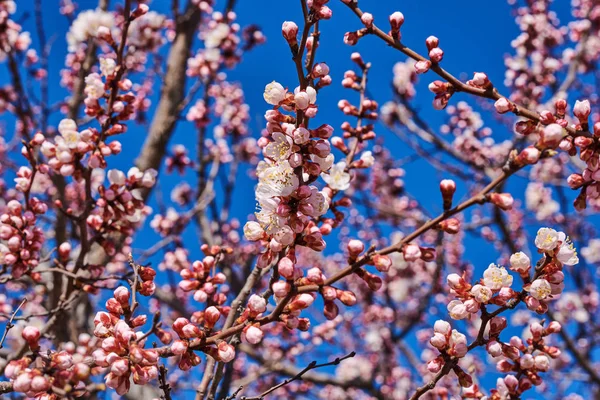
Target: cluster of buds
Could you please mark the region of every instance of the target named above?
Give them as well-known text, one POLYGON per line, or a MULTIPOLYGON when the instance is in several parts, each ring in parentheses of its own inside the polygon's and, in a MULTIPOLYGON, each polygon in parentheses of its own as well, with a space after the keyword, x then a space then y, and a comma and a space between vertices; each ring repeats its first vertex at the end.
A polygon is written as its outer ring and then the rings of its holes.
POLYGON ((211 275, 215 268, 216 262, 215 257, 211 256, 207 256, 201 261, 194 261, 191 266, 191 269, 184 269, 179 272, 182 279, 179 283, 179 287, 185 292, 194 292, 193 296, 194 300, 203 303, 210 300, 211 303, 220 305, 226 303, 226 294, 218 292, 219 286, 226 282, 226 276, 221 272, 211 275))
POLYGON ((186 168, 191 168, 194 166, 194 162, 190 158, 188 155, 188 152, 185 146, 181 145, 175 145, 172 150, 172 154, 166 158, 165 163, 167 173, 172 173, 174 169, 182 176, 185 172, 186 168))
POLYGON ((425 40, 428 51, 428 55, 432 63, 438 63, 442 61, 444 53, 442 49, 439 46, 439 39, 434 36, 430 36, 425 40))
POLYGON ((144 385, 158 376, 157 364, 159 355, 155 349, 145 349, 144 344, 148 335, 134 329, 144 325, 147 321, 147 315, 132 316, 134 305, 130 305, 131 295, 127 288, 121 286, 114 290, 113 297, 109 298, 106 303, 107 312, 98 312, 94 319, 94 336, 102 339, 100 348, 93 352, 94 361, 97 366, 109 368, 110 372, 104 377, 107 386, 116 390, 119 395, 127 393, 130 387, 130 377, 133 376, 133 383, 140 385, 144 385), (120 318, 124 316, 125 320, 120 318))
POLYGON ((247 306, 235 323, 249 322, 243 329, 241 337, 242 341, 252 344, 256 344, 260 342, 264 335, 259 323, 251 322, 253 321, 261 316, 267 310, 267 301, 261 296, 254 294, 249 297, 247 306))
MULTIPOLYGON (((143 216, 149 213, 149 209, 145 206, 141 193, 142 189, 149 188, 154 185, 157 173, 152 169, 142 172, 134 166, 128 172, 127 177, 122 171, 114 169, 107 172, 109 187, 103 185, 98 187, 98 192, 100 196, 96 201, 97 208, 87 219, 87 224, 97 231, 117 231, 129 235, 133 233, 133 229, 142 220, 143 216)), ((115 249, 111 249, 110 254, 115 249)))
POLYGON ((332 18, 332 11, 329 7, 325 5, 330 1, 328 0, 307 0, 307 5, 315 17, 317 19, 321 19, 326 20, 332 18))
POLYGON ((39 274, 30 272, 39 264, 39 254, 44 242, 44 233, 42 229, 36 226, 37 216, 46 213, 48 206, 35 197, 32 197, 29 201, 25 210, 22 204, 15 200, 9 201, 4 212, 0 217, 0 258, 0 264, 11 267, 11 273, 14 278, 18 278, 25 274, 29 274, 36 282, 42 278, 39 274))
POLYGON ((560 148, 566 151, 572 156, 577 155, 577 148, 579 148, 579 157, 586 165, 584 170, 580 174, 574 173, 568 177, 567 182, 571 189, 580 191, 574 202, 575 208, 580 211, 586 208, 588 200, 592 200, 596 205, 600 196, 600 158, 600 153, 597 148, 597 141, 600 136, 600 122, 594 123, 591 130, 588 121, 591 111, 590 103, 587 99, 583 101, 577 101, 572 111, 579 123, 575 125, 575 129, 579 132, 585 132, 592 131, 593 136, 580 135, 574 138, 570 137, 565 138, 560 144, 560 148))
MULTIPOLYGON (((429 343, 439 351, 440 355, 428 362, 427 367, 431 373, 438 373, 446 362, 451 358, 464 358, 468 351, 467 340, 465 335, 456 330, 452 330, 449 323, 442 320, 437 320, 434 325, 434 333, 429 343)), ((456 364, 451 368, 457 376, 462 387, 470 387, 473 383, 472 377, 456 364)))
MULTIPOLYGON (((186 371, 199 364, 201 361, 200 357, 196 354, 190 346, 192 340, 206 338, 207 333, 212 331, 219 320, 223 312, 227 313, 230 311, 228 307, 224 307, 220 310, 214 306, 210 306, 204 311, 194 313, 193 321, 181 317, 174 321, 173 325, 173 329, 180 338, 174 341, 170 347, 171 351, 176 355, 180 357, 178 365, 180 369, 186 371), (202 324, 202 329, 197 326, 202 324)), ((202 348, 201 350, 210 355, 218 361, 229 362, 235 357, 235 348, 224 341, 220 341, 216 347, 212 347, 202 348)))
MULTIPOLYGON (((190 370, 191 368, 200 364, 201 358, 191 349, 189 347, 190 340, 198 338, 202 338, 206 336, 204 332, 186 318, 176 318, 172 326, 177 335, 180 337, 172 343, 170 347, 172 353, 180 357, 178 364, 179 368, 184 371, 190 370)), ((208 313, 207 317, 214 319, 211 307, 205 311, 208 313)), ((217 309, 216 314, 216 321, 219 317, 220 313, 217 309)))
POLYGON ((506 373, 512 372, 516 375, 508 375, 503 378, 498 378, 496 388, 492 392, 491 399, 497 400, 506 398, 521 397, 522 393, 534 386, 542 385, 543 380, 539 373, 548 371, 550 367, 550 358, 554 359, 560 356, 560 351, 557 347, 545 345, 545 340, 548 336, 561 331, 561 325, 554 320, 545 328, 538 322, 532 323, 529 328, 531 335, 525 343, 518 336, 513 336, 508 343, 502 343, 493 338, 488 343, 486 348, 491 357, 503 357, 497 362, 496 367, 499 372, 506 373))
POLYGON ((446 278, 452 294, 458 299, 450 301, 447 307, 451 317, 458 320, 462 319, 469 318, 471 314, 477 314, 482 306, 487 304, 504 305, 518 294, 510 288, 513 282, 513 278, 504 267, 500 267, 494 264, 490 264, 483 274, 483 278, 480 283, 471 286, 464 278, 457 274, 451 274, 446 278))
POLYGON ((68 342, 61 351, 39 351, 39 341, 41 335, 39 330, 32 326, 26 326, 22 332, 22 337, 34 352, 35 358, 30 356, 8 362, 5 371, 5 376, 11 380, 15 391, 24 393, 29 397, 47 400, 58 400, 59 395, 79 397, 87 394, 87 386, 90 377, 93 373, 93 369, 89 365, 89 357, 98 344, 87 334, 81 334, 78 339, 78 343, 68 342), (28 368, 35 361, 36 368, 28 368), (36 345, 38 350, 33 350, 36 345))
POLYGON ((428 85, 428 89, 435 95, 433 102, 434 109, 438 110, 442 110, 446 108, 451 97, 454 93, 454 87, 452 84, 438 80, 435 80, 428 85))
POLYGON ((26 357, 8 362, 5 371, 5 376, 12 381, 14 391, 22 393, 31 398, 53 400, 58 399, 56 392, 61 391, 66 393, 80 396, 85 393, 85 383, 90 375, 90 367, 82 362, 74 363, 72 355, 65 351, 55 352, 50 352, 38 357, 39 361, 34 369, 29 367, 34 360, 30 357, 26 357))
POLYGON ((140 280, 138 283, 137 291, 142 295, 146 296, 150 296, 154 293, 156 289, 156 285, 154 281, 156 275, 156 271, 150 267, 146 266, 139 266, 137 273, 138 273, 140 280))

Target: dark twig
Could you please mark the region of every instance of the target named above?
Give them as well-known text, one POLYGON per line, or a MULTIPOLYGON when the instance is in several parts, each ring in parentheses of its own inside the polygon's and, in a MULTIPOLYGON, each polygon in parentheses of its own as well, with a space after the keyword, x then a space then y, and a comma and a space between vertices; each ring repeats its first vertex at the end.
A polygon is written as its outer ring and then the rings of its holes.
POLYGON ((319 364, 315 361, 313 361, 306 367, 293 377, 289 378, 267 390, 261 394, 257 396, 253 397, 249 397, 243 396, 240 400, 263 400, 268 395, 278 389, 296 380, 301 379, 304 374, 311 370, 327 366, 337 365, 341 363, 343 360, 354 357, 356 354, 354 351, 344 356, 336 358, 336 359, 330 362, 319 364))
POLYGON ((4 333, 1 339, 0 340, 0 350, 1 348, 2 350, 4 341, 5 341, 9 331, 14 326, 13 322, 16 315, 23 305, 27 302, 27 298, 24 298, 21 302, 17 308, 13 313, 5 328, 4 333))

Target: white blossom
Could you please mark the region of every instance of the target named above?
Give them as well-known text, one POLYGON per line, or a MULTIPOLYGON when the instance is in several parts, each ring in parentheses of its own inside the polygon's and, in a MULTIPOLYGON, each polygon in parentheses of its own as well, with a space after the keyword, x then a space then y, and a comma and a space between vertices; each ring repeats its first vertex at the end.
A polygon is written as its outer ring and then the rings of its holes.
POLYGON ((329 185, 331 189, 336 190, 344 191, 350 187, 350 181, 351 177, 349 173, 345 171, 346 167, 346 162, 342 161, 334 165, 333 165, 328 174, 323 174, 321 175, 324 181, 329 185))

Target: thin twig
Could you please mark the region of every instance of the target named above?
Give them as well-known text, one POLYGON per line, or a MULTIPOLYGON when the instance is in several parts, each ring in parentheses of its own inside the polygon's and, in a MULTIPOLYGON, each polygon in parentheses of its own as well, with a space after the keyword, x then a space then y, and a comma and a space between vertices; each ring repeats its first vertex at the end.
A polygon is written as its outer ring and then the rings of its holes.
POLYGON ((313 361, 306 367, 293 377, 289 378, 267 390, 261 394, 257 396, 253 397, 249 397, 243 396, 240 400, 263 400, 268 395, 278 389, 296 380, 301 379, 304 374, 311 370, 327 366, 337 365, 341 363, 343 360, 354 357, 356 354, 354 351, 344 356, 336 358, 336 359, 330 362, 319 364, 315 361, 313 361))
POLYGON ((24 304, 27 302, 27 298, 24 298, 21 302, 17 308, 12 314, 10 320, 8 321, 4 331, 4 333, 1 339, 0 340, 0 349, 4 348, 3 347, 3 344, 6 339, 7 336, 10 329, 14 327, 14 326, 13 322, 16 315, 24 304))

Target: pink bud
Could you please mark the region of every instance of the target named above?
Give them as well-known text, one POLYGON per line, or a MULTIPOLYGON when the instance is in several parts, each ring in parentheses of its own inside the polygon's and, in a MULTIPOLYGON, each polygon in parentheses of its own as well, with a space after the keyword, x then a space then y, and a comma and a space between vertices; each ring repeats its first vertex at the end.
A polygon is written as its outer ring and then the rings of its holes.
POLYGON ((278 266, 278 271, 280 275, 287 279, 293 279, 295 271, 294 263, 291 259, 287 257, 284 257, 279 261, 278 266))
POLYGON ((558 124, 553 123, 545 127, 542 131, 540 135, 540 145, 550 148, 556 148, 562 139, 565 135, 565 131, 563 127, 558 124))
POLYGON ((548 326, 546 329, 547 333, 549 334, 556 333, 560 332, 562 328, 560 323, 556 321, 552 321, 548 326))
POLYGON ((22 336, 25 341, 27 341, 30 346, 32 345, 32 344, 37 346, 37 342, 40 338, 41 337, 41 333, 38 328, 37 328, 33 326, 27 326, 23 329, 22 334, 22 336))
POLYGON ((110 368, 111 372, 112 373, 117 376, 122 376, 129 372, 129 362, 127 359, 121 358, 112 363, 110 368))
POLYGON ((443 360, 438 357, 438 358, 435 359, 430 361, 427 365, 427 367, 428 371, 432 373, 436 373, 440 371, 443 365, 443 360))
POLYGON ((490 201, 495 205, 504 210, 511 210, 514 202, 513 198, 510 194, 506 193, 492 193, 490 196, 490 201))
POLYGON ((409 262, 412 262, 417 260, 421 258, 422 253, 420 247, 414 244, 409 244, 405 246, 404 245, 403 251, 404 259, 409 262))
POLYGON ((419 61, 414 64, 414 67, 417 74, 422 74, 428 72, 431 66, 431 61, 427 60, 423 60, 425 61, 419 61))
POLYGON ((297 41, 298 27, 293 21, 285 21, 282 26, 282 34, 290 46, 292 46, 297 45, 297 41))
POLYGON ((344 305, 348 306, 352 306, 356 304, 357 300, 356 296, 353 292, 349 291, 341 291, 337 293, 338 300, 339 299, 344 305))
POLYGON ((430 340, 430 344, 436 348, 440 350, 441 350, 445 348, 447 344, 447 340, 445 335, 440 333, 436 332, 432 338, 430 340))
POLYGON ((444 53, 442 49, 438 47, 434 47, 436 48, 432 48, 429 52, 429 58, 430 58, 432 62, 438 63, 442 61, 444 53))
POLYGON ((503 97, 502 97, 496 101, 494 105, 495 108, 498 113, 503 114, 513 110, 513 104, 507 99, 503 97))
POLYGON ((114 290, 114 298, 123 306, 128 305, 130 296, 130 292, 127 288, 123 286, 120 286, 114 290))
POLYGON ((429 51, 430 50, 431 50, 438 47, 439 45, 439 40, 437 37, 433 36, 429 36, 426 40, 426 45, 429 51))
POLYGON ((487 75, 484 73, 480 72, 476 72, 471 82, 474 86, 485 88, 489 86, 490 82, 487 75))
POLYGON ((392 31, 397 32, 400 28, 404 22, 404 16, 401 12, 397 11, 390 15, 389 19, 392 31))
POLYGON ((372 14, 368 13, 364 13, 360 18, 362 23, 368 28, 372 28, 374 18, 372 14))
POLYGON ((390 267, 392 266, 392 262, 390 258, 388 256, 382 255, 375 255, 373 258, 373 262, 378 271, 382 272, 386 272, 389 271, 390 267))
POLYGON ((266 311, 266 300, 262 297, 255 294, 254 294, 249 298, 248 303, 248 307, 252 312, 257 313, 261 313, 266 311))
POLYGON ((361 254, 364 250, 365 246, 363 242, 359 240, 353 239, 354 240, 350 240, 347 246, 350 256, 354 258, 361 254))
POLYGON ((171 346, 171 351, 176 355, 181 355, 187 352, 188 344, 188 342, 183 340, 175 340, 171 346))
POLYGON ((233 360, 235 356, 235 350, 233 346, 225 342, 221 342, 218 346, 218 355, 221 361, 227 363, 233 360))
POLYGON ((497 357, 501 355, 502 355, 502 346, 497 341, 493 340, 487 344, 486 348, 489 354, 493 357, 497 357))
POLYGON ((206 309, 204 315, 205 320, 205 324, 208 328, 212 328, 216 323, 219 319, 221 315, 220 311, 215 307, 211 306, 206 309))
POLYGON ((253 344, 258 344, 262 339, 264 335, 261 329, 253 325, 251 325, 246 328, 245 328, 243 337, 248 343, 253 344))
POLYGON ((461 225, 459 220, 455 218, 451 218, 441 222, 439 225, 441 230, 442 230, 447 233, 451 234, 455 234, 459 232, 460 231, 460 227, 461 225))

